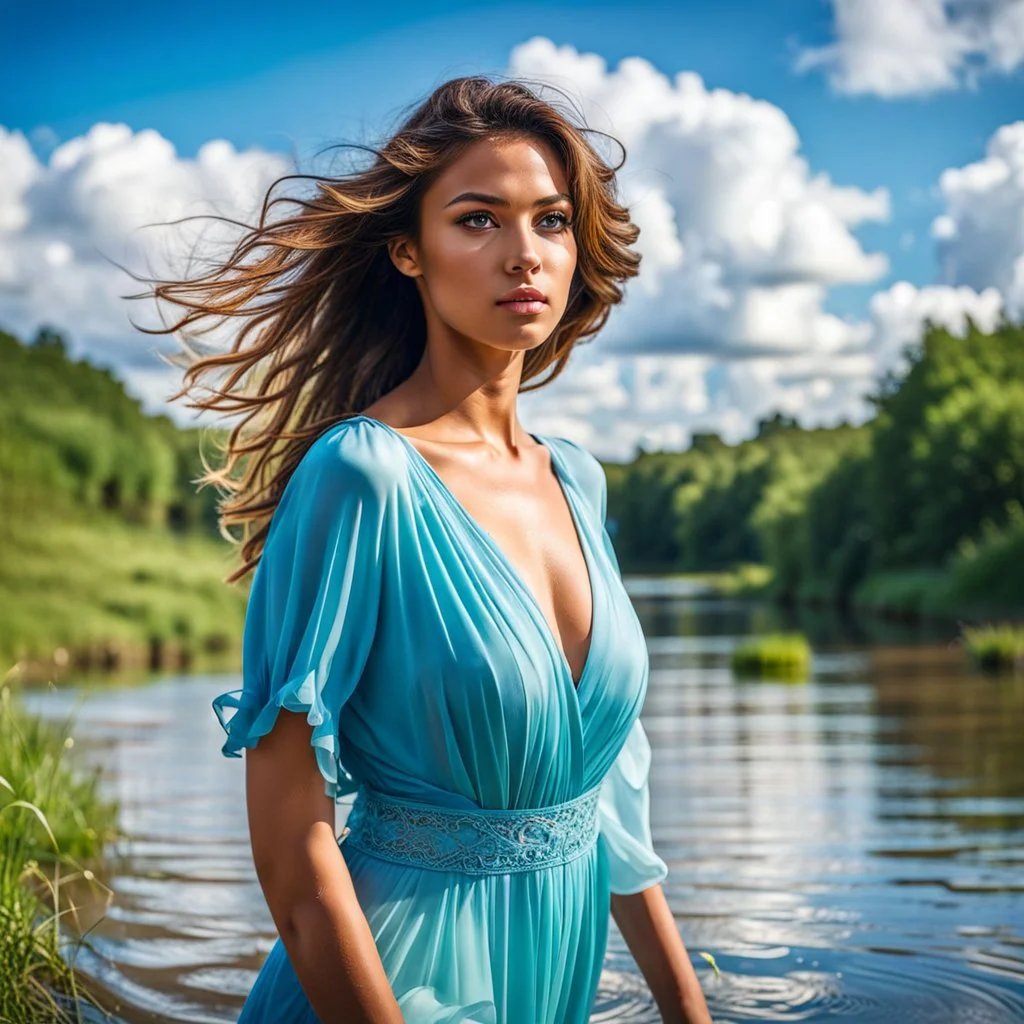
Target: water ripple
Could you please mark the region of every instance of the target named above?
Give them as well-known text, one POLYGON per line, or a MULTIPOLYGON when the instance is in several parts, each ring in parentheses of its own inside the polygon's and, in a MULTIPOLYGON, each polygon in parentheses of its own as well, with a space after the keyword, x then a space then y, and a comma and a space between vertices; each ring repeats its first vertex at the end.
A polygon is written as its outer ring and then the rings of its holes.
MULTIPOLYGON (((815 647, 812 678, 801 686, 732 679, 727 657, 740 638, 769 628, 770 613, 739 602, 688 596, 684 586, 663 597, 656 582, 634 588, 651 646, 651 680, 643 715, 652 746, 651 817, 655 845, 670 867, 665 891, 717 1024, 750 1021, 846 1021, 864 1024, 1009 1024, 1024 1021, 1024 727, 1024 687, 969 675, 944 646, 815 647), (717 976, 699 952, 712 953, 722 974, 717 976)), ((75 749, 103 765, 106 786, 121 801, 131 841, 115 860, 115 900, 78 963, 117 999, 123 1021, 201 1024, 233 1020, 276 935, 253 870, 245 817, 243 773, 218 755, 221 736, 208 702, 236 679, 169 680, 135 690, 94 693, 79 714, 75 749)), ((656 1022, 661 1018, 614 923, 592 1020, 656 1022)), ((39 695, 38 709, 61 718, 79 695, 72 689, 39 695)))

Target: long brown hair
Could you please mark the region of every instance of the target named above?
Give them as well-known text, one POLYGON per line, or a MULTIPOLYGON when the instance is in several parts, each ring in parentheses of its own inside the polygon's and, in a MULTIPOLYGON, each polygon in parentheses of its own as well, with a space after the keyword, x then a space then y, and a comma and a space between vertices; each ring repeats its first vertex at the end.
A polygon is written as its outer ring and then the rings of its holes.
POLYGON ((421 359, 426 341, 425 315, 415 284, 393 266, 386 245, 392 237, 417 235, 420 197, 433 180, 475 140, 510 134, 536 137, 548 143, 562 160, 574 203, 577 266, 564 315, 545 343, 525 353, 520 392, 542 387, 560 374, 577 342, 598 332, 623 294, 621 283, 637 274, 640 256, 630 248, 640 232, 616 197, 615 175, 625 158, 612 168, 585 138, 589 129, 521 83, 473 76, 448 80, 423 101, 380 148, 358 146, 375 157, 369 167, 336 176, 301 174, 279 176, 265 193, 258 225, 247 228, 227 259, 199 277, 183 280, 157 280, 152 290, 129 298, 153 298, 185 309, 180 318, 162 328, 138 328, 150 334, 175 334, 185 351, 169 361, 184 368, 183 387, 170 398, 176 401, 198 385, 209 394, 187 403, 190 408, 242 415, 229 434, 221 467, 206 467, 198 485, 215 484, 223 493, 218 505, 220 532, 234 543, 227 526, 243 523, 242 563, 224 582, 239 580, 258 562, 273 511, 294 468, 317 436, 334 424, 360 412, 409 377, 421 359), (243 321, 229 351, 203 353, 195 340, 197 322, 226 323, 229 317, 243 321), (277 184, 295 178, 314 181, 312 197, 271 196, 277 184), (296 215, 270 221, 271 208, 284 201, 298 204, 296 215), (242 474, 232 475, 241 460, 242 474))

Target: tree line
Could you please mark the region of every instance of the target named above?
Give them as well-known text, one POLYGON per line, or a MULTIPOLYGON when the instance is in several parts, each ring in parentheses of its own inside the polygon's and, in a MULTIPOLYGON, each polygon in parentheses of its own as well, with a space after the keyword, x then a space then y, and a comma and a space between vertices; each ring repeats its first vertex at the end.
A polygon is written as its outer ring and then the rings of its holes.
POLYGON ((963 337, 928 323, 919 342, 907 348, 903 369, 884 375, 867 398, 874 411, 870 420, 858 426, 805 429, 781 415, 759 422, 757 436, 731 447, 713 434, 697 435, 684 453, 640 452, 629 464, 609 465, 609 517, 623 571, 708 571, 759 562, 771 568, 771 590, 782 600, 817 598, 843 604, 879 580, 917 580, 907 598, 928 610, 1024 610, 1024 327, 1004 322, 988 334, 969 321, 963 337))

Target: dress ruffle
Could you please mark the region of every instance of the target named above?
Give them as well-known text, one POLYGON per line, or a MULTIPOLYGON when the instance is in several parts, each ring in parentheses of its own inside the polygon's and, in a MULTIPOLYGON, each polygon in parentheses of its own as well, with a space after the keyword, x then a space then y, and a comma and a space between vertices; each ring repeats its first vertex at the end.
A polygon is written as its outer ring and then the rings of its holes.
POLYGON ((305 713, 325 793, 335 800, 358 789, 358 783, 342 763, 339 732, 341 710, 359 682, 372 644, 381 591, 382 536, 387 510, 387 474, 367 461, 365 450, 340 449, 346 434, 338 432, 319 438, 295 468, 275 509, 254 575, 245 616, 242 658, 243 688, 216 696, 212 706, 227 735, 222 754, 238 758, 243 747, 251 748, 273 729, 281 709, 305 713), (236 713, 228 720, 224 713, 231 708, 236 713))
POLYGON ((336 800, 356 790, 358 785, 341 762, 339 747, 337 722, 320 697, 323 687, 319 685, 314 670, 285 683, 273 694, 268 702, 262 703, 243 689, 229 691, 215 698, 211 704, 227 736, 220 752, 226 756, 240 758, 242 748, 254 748, 260 738, 272 731, 281 709, 305 713, 307 723, 314 727, 311 738, 318 766, 325 783, 325 793, 336 800), (224 716, 227 709, 237 709, 229 719, 224 716))

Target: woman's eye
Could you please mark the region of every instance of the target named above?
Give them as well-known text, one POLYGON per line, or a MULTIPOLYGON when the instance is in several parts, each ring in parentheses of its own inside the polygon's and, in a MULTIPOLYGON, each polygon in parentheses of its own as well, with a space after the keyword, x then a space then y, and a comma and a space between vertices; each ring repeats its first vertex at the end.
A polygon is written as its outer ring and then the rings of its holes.
POLYGON ((477 212, 467 214, 460 218, 458 222, 470 224, 473 227, 486 227, 486 221, 491 219, 490 214, 485 212, 477 212), (480 223, 481 219, 484 223, 480 223))
POLYGON ((567 216, 563 212, 555 211, 548 214, 541 220, 547 221, 550 218, 556 218, 557 222, 563 229, 570 226, 570 222, 567 216))
MULTIPOLYGON (((482 211, 464 214, 456 223, 465 224, 474 229, 487 228, 488 222, 494 223, 490 213, 482 211)), ((545 215, 540 221, 543 226, 557 230, 563 230, 572 225, 567 215, 559 211, 554 211, 545 215)))

